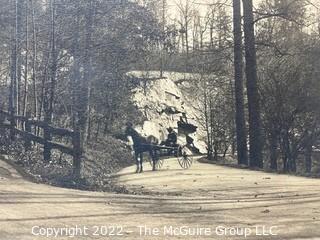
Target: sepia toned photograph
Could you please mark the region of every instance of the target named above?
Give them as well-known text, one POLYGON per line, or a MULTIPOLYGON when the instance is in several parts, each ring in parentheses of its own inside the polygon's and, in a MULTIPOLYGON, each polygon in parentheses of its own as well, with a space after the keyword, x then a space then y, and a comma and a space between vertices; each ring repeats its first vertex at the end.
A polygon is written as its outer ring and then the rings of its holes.
POLYGON ((320 240, 320 0, 0 0, 0 240, 43 240, 47 239, 112 240, 302 240, 320 240))

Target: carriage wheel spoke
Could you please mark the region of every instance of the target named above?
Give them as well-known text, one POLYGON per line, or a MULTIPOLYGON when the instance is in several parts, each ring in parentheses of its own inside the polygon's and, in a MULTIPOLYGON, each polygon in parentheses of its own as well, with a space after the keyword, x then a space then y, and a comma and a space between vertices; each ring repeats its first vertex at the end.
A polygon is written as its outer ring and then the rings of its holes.
POLYGON ((182 148, 181 150, 181 154, 179 154, 178 161, 181 167, 185 169, 189 168, 192 164, 193 158, 188 155, 188 151, 187 150, 182 148))

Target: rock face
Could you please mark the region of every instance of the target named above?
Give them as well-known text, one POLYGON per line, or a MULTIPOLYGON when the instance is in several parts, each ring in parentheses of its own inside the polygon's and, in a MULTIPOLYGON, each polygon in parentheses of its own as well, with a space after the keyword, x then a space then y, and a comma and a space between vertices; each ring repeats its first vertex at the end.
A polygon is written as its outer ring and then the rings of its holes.
POLYGON ((190 99, 185 93, 177 82, 180 78, 175 75, 171 75, 172 77, 167 73, 165 78, 159 79, 155 78, 156 73, 151 73, 149 72, 147 76, 144 72, 131 72, 127 74, 141 79, 140 86, 133 90, 132 101, 145 116, 146 120, 141 126, 136 126, 136 130, 145 136, 153 135, 161 141, 166 139, 168 133, 166 128, 172 127, 177 134, 178 132, 178 144, 186 144, 186 132, 194 141, 194 145, 201 153, 205 153, 206 149, 205 138, 204 132, 201 128, 199 123, 195 120, 200 113, 192 106, 188 103, 197 101, 197 99, 190 99))

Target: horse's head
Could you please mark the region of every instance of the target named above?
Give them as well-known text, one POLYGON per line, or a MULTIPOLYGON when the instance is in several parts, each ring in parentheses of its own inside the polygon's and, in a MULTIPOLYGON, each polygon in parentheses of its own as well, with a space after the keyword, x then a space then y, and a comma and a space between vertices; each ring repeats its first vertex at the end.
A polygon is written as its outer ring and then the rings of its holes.
POLYGON ((125 134, 127 137, 130 136, 132 137, 135 133, 136 132, 133 127, 133 124, 130 122, 128 122, 126 123, 125 134))

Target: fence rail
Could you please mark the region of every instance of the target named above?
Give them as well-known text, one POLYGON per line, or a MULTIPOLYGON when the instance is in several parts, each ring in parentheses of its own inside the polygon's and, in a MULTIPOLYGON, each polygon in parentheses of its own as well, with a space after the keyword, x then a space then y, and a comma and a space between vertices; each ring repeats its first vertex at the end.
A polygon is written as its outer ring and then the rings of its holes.
POLYGON ((24 139, 25 143, 25 149, 30 151, 33 142, 43 145, 43 155, 44 161, 50 161, 51 157, 51 150, 56 149, 62 152, 73 156, 73 174, 78 176, 80 175, 81 161, 82 152, 81 145, 80 132, 71 130, 69 129, 54 127, 43 121, 36 120, 23 116, 13 115, 6 111, 0 110, 0 128, 9 129, 11 137, 13 138, 17 135, 19 135, 24 139), (56 142, 52 141, 52 136, 66 137, 70 138, 73 146, 67 146, 61 143, 56 142), (43 136, 39 136, 32 133, 32 127, 35 127, 43 129, 43 136), (19 125, 23 126, 20 130, 18 127, 19 125))

